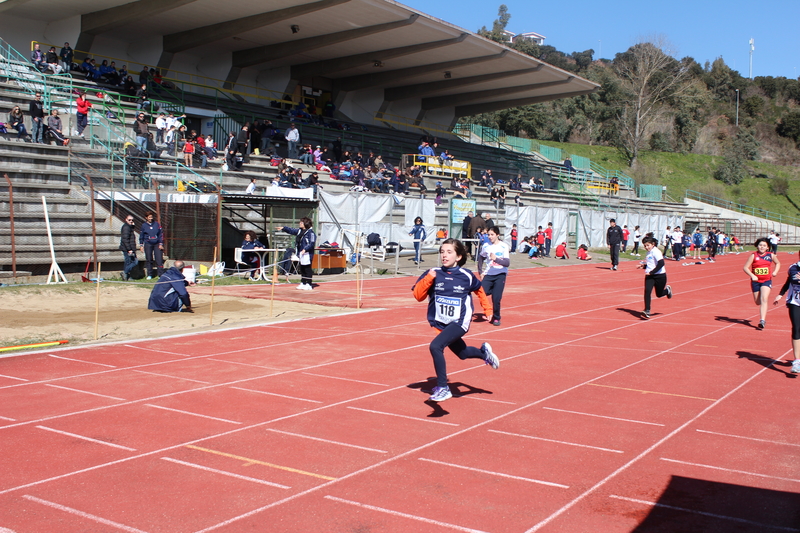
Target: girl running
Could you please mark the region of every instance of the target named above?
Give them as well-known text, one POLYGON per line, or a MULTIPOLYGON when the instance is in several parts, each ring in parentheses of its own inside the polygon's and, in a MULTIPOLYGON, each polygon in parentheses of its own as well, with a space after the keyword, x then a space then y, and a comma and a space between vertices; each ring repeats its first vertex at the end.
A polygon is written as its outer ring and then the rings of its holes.
POLYGON ((494 369, 499 368, 500 362, 488 343, 483 343, 481 348, 467 346, 462 337, 468 332, 473 311, 471 292, 477 293, 486 317, 492 316, 492 308, 478 279, 469 270, 462 268, 467 258, 465 246, 458 239, 447 238, 440 247, 441 267, 436 267, 428 270, 419 278, 412 289, 415 298, 419 301, 429 298, 427 317, 430 325, 440 332, 430 344, 430 352, 432 356, 437 377, 437 384, 434 388, 430 397, 431 401, 440 402, 451 398, 452 394, 447 384, 446 363, 443 350, 447 347, 462 360, 470 358, 481 358, 494 369))
POLYGON ((774 305, 777 305, 783 296, 789 291, 786 302, 792 327, 792 344, 794 360, 791 368, 791 372, 796 373, 800 373, 800 261, 791 265, 789 268, 787 279, 774 301, 774 305))
POLYGON ((656 298, 660 298, 666 296, 669 300, 673 296, 672 291, 670 286, 666 284, 667 278, 663 254, 658 247, 658 241, 653 237, 648 235, 642 239, 643 246, 648 253, 645 259, 638 268, 645 269, 645 276, 644 299, 645 308, 642 314, 643 318, 650 319, 651 293, 655 287, 656 298))
POLYGON ((495 326, 501 326, 500 307, 510 261, 509 249, 507 244, 500 240, 498 227, 492 227, 487 230, 489 243, 482 247, 480 253, 482 260, 482 287, 487 296, 491 296, 493 312, 490 323, 495 326))
POLYGON ((759 329, 764 329, 766 322, 766 316, 768 309, 768 301, 770 294, 772 283, 772 278, 777 275, 780 269, 780 263, 776 254, 770 253, 770 242, 765 238, 759 238, 755 244, 757 250, 749 256, 743 268, 744 272, 751 278, 751 288, 755 304, 760 307, 760 321, 757 327, 759 329))

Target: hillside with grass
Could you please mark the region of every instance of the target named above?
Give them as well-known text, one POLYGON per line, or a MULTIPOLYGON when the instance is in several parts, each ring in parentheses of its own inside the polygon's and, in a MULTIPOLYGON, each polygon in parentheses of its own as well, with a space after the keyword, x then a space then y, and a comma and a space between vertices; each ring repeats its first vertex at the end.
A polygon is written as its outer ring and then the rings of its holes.
POLYGON ((761 161, 747 161, 746 165, 749 176, 737 185, 727 185, 713 177, 714 172, 722 163, 724 157, 698 154, 683 154, 671 152, 642 151, 635 169, 629 167, 623 155, 614 147, 547 141, 543 144, 560 148, 572 154, 589 158, 606 168, 624 172, 636 180, 636 184, 657 184, 667 186, 668 195, 677 200, 682 200, 687 189, 696 191, 716 197, 786 215, 800 217, 800 168, 778 165, 761 161))

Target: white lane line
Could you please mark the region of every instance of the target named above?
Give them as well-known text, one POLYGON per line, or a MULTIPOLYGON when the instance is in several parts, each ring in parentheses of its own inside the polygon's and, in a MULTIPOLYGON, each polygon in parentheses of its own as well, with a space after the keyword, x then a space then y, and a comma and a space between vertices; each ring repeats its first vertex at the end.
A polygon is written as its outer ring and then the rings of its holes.
POLYGON ((698 432, 721 436, 729 437, 754 441, 787 446, 800 447, 800 444, 778 441, 757 438, 716 432, 704 430, 697 429, 696 431, 698 432))
POLYGON ((144 374, 156 376, 168 378, 188 381, 203 384, 210 385, 210 382, 203 381, 182 377, 162 374, 134 369, 133 372, 142 373, 144 374))
POLYGON ((23 498, 58 510, 84 518, 131 533, 146 533, 141 530, 131 527, 94 515, 52 502, 28 495, 23 495, 23 498))
POLYGON ((601 418, 622 421, 641 424, 657 426, 664 426, 664 424, 655 423, 643 421, 613 417, 581 412, 560 409, 547 407, 543 407, 543 409, 574 414, 601 418))
POLYGON ((505 401, 479 397, 474 394, 454 395, 456 394, 452 395, 456 398, 465 398, 496 403, 499 403, 511 405, 516 405, 516 402, 505 401))
POLYGON ((800 531, 800 529, 766 524, 743 519, 739 518, 686 508, 678 507, 660 503, 614 495, 609 495, 610 498, 641 504, 649 506, 657 507, 710 517, 718 519, 726 520, 756 526, 759 528, 765 528, 795 532, 800 531))
POLYGON ((517 476, 465 466, 424 458, 420 458, 418 460, 450 467, 460 469, 506 478, 523 481, 560 488, 569 488, 569 486, 561 484, 534 479, 517 476))
POLYGON ((390 385, 365 381, 353 379, 334 376, 324 375, 307 372, 302 372, 302 374, 324 378, 341 380, 372 385, 387 387, 390 385))
POLYGON ((231 477, 256 483, 270 486, 283 489, 290 489, 291 487, 263 480, 233 473, 204 466, 167 457, 163 457, 160 459, 185 466, 231 477))
POLYGON ((118 368, 113 365, 105 364, 89 361, 82 360, 60 356, 57 356, 52 354, 48 354, 48 356, 53 358, 83 363, 87 364, 91 364, 111 368, 118 368))
POLYGON ((661 460, 674 463, 722 471, 765 478, 800 483, 800 479, 787 478, 739 470, 709 465, 688 462, 661 457, 661 460))
POLYGON ((0 420, 13 421, 11 422, 16 421, 16 419, 0 416, 0 420))
POLYGON ((468 533, 487 533, 482 531, 468 528, 431 519, 379 507, 339 498, 333 496, 327 495, 325 499, 384 513, 394 516, 410 519, 451 529, 468 533))
POLYGON ((212 361, 220 362, 237 365, 252 367, 264 369, 269 370, 281 370, 281 368, 264 366, 262 365, 257 365, 253 364, 234 361, 223 360, 211 358, 207 358, 207 360, 212 361))
POLYGON ((266 431, 312 440, 358 449, 368 451, 379 453, 388 453, 387 451, 350 444, 316 437, 289 432, 275 429, 267 428, 266 431))
POLYGON ((624 453, 623 451, 576 443, 556 440, 533 436, 513 433, 497 430, 490 429, 487 431, 510 436, 513 436, 542 441, 578 447, 580 447, 615 453, 624 453))
POLYGON ((437 420, 433 420, 411 416, 399 414, 366 409, 357 407, 347 406, 348 409, 356 410, 370 413, 397 417, 419 421, 446 425, 453 426, 458 426, 458 424, 441 421, 437 420))
POLYGON ((125 399, 111 396, 73 388, 56 385, 50 384, 45 384, 45 386, 75 392, 96 396, 106 398, 112 399, 120 401, 126 401, 125 399))
POLYGON ((155 408, 174 412, 204 418, 223 422, 240 425, 243 423, 226 419, 191 412, 150 404, 144 404, 144 405, 155 408))
MULTIPOLYGON (((657 448, 700 418, 712 409, 753 381, 773 365, 769 364, 750 376, 707 407, 663 437, 626 463, 586 490, 543 520, 524 532, 531 533, 539 530, 573 507, 578 503, 604 485, 610 480, 626 470, 657 448)), ((701 338, 711 333, 697 337, 701 338)))
POLYGON ((229 388, 243 391, 279 397, 295 400, 316 403, 324 403, 324 402, 316 400, 302 398, 289 396, 270 392, 255 390, 239 387, 234 386, 229 388))
POLYGON ((5 375, 0 375, 1 378, 5 378, 9 379, 22 381, 24 382, 28 382, 29 380, 17 377, 5 375))
POLYGON ((136 451, 136 449, 120 445, 114 444, 109 442, 96 439, 64 431, 58 430, 44 426, 35 426, 36 428, 55 433, 100 444, 129 451, 136 451))
POLYGON ((142 347, 129 344, 124 344, 123 346, 140 350, 167 354, 180 356, 185 357, 190 357, 191 354, 188 355, 183 353, 172 352, 168 351, 142 347))

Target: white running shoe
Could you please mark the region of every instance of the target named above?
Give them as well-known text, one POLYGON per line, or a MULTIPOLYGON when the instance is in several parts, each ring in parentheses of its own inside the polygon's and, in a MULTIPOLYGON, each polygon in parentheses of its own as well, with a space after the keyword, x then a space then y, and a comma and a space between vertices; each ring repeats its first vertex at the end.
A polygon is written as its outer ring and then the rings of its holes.
POLYGON ((300 283, 296 288, 296 290, 305 290, 305 284, 300 283))
POLYGON ((486 364, 490 366, 494 369, 498 369, 500 365, 500 360, 492 350, 490 343, 483 343, 481 350, 484 354, 484 359, 486 364))
POLYGON ((442 387, 436 386, 433 390, 431 395, 429 398, 430 401, 441 402, 446 400, 452 398, 452 394, 448 386, 442 387))
POLYGON ((795 359, 792 364, 791 371, 793 373, 800 373, 800 359, 795 359))

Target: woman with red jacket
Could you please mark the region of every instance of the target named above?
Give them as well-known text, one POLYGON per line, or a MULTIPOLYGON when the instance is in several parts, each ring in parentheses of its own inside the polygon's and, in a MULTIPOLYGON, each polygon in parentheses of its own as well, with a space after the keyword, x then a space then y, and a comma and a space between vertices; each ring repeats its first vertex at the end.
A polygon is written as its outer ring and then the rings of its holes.
POLYGON ((88 124, 88 117, 89 109, 93 106, 86 98, 85 93, 80 93, 76 101, 76 105, 77 109, 76 113, 77 125, 77 134, 83 138, 83 132, 88 124))

